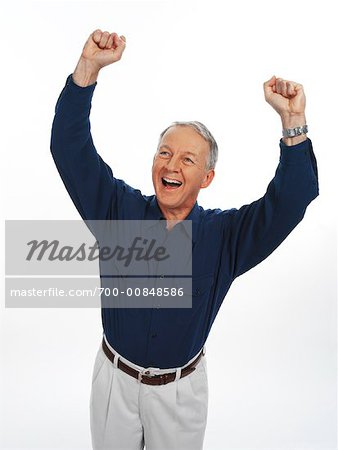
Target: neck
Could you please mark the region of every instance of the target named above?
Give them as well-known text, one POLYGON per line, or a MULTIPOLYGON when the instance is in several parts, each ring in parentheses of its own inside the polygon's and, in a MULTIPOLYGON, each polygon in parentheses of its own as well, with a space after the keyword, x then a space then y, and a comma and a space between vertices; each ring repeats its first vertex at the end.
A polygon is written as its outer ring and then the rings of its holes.
POLYGON ((192 206, 185 208, 180 209, 174 208, 167 208, 160 204, 159 203, 159 207, 163 215, 167 220, 167 227, 168 229, 172 228, 175 224, 181 221, 186 219, 186 218, 189 214, 194 206, 195 202, 194 202, 192 206))

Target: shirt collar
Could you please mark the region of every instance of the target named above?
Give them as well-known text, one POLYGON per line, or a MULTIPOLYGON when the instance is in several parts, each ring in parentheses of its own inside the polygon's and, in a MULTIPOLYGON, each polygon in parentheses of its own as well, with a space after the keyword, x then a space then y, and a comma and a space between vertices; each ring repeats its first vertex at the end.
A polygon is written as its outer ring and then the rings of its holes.
MULTIPOLYGON (((192 240, 194 244, 197 239, 198 228, 199 224, 200 212, 200 208, 197 201, 196 201, 193 207, 188 215, 181 224, 185 229, 186 233, 190 236, 191 232, 189 230, 189 224, 185 221, 192 220, 191 228, 192 226, 192 240)), ((156 195, 153 195, 150 201, 149 209, 150 217, 146 217, 152 220, 166 220, 162 213, 159 207, 157 200, 156 195)))

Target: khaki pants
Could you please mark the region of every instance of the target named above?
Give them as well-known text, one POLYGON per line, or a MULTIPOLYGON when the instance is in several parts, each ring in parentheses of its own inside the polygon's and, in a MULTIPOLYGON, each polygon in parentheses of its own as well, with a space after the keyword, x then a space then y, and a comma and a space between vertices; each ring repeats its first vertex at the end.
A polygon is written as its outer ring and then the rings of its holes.
MULTIPOLYGON (((94 365, 90 403, 90 420, 93 450, 142 450, 145 445, 146 450, 199 450, 203 448, 203 442, 207 420, 208 398, 207 365, 205 355, 201 358, 194 372, 185 377, 169 383, 165 385, 153 386, 142 383, 116 367, 116 357, 113 365, 105 355, 100 344, 94 365)), ((152 373, 159 374, 174 372, 175 369, 152 369, 152 373)), ((123 362, 138 370, 144 369, 119 356, 123 362)), ((180 369, 191 363, 196 355, 180 369)), ((116 354, 118 353, 107 343, 111 350, 116 354)))

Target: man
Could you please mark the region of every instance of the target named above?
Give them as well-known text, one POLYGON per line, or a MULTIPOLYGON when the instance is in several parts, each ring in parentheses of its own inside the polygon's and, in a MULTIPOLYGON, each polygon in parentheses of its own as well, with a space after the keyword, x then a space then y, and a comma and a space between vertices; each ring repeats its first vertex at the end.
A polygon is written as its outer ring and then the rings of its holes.
POLYGON ((205 210, 196 202, 200 189, 208 187, 214 178, 217 158, 217 144, 209 131, 199 122, 174 123, 161 134, 159 144, 153 160, 152 177, 156 195, 146 196, 114 176, 111 169, 97 153, 91 137, 89 117, 92 98, 99 72, 103 67, 120 60, 126 45, 126 37, 96 29, 89 37, 73 74, 69 75, 56 105, 51 138, 51 151, 62 179, 83 220, 117 220, 122 219, 167 220, 168 233, 184 220, 192 221, 192 307, 183 309, 167 308, 102 308, 103 337, 94 366, 90 407, 92 439, 94 449, 142 449, 146 445, 147 450, 181 450, 202 449, 207 417, 208 392, 206 360, 204 345, 220 306, 234 279, 264 260, 287 236, 302 219, 308 205, 318 194, 317 166, 310 139, 306 136, 305 98, 301 84, 273 77, 264 84, 265 99, 281 117, 284 138, 280 140, 280 159, 275 175, 262 198, 241 208, 205 210))

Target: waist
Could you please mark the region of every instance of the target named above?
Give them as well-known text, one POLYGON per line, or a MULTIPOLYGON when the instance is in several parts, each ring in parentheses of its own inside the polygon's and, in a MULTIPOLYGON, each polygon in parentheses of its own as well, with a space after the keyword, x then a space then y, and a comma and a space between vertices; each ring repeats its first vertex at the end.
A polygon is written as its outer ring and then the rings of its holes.
MULTIPOLYGON (((103 333, 103 337, 108 347, 114 354, 118 355, 120 360, 127 364, 131 367, 135 369, 135 370, 142 371, 146 369, 151 369, 152 373, 155 374, 162 374, 169 373, 175 371, 178 367, 165 368, 165 369, 157 367, 145 367, 138 365, 124 357, 123 355, 119 354, 115 348, 109 343, 105 335, 103 333)), ((182 369, 186 367, 193 362, 195 358, 199 355, 199 354, 203 349, 203 353, 204 355, 206 351, 205 344, 193 357, 182 366, 179 367, 182 369)))

